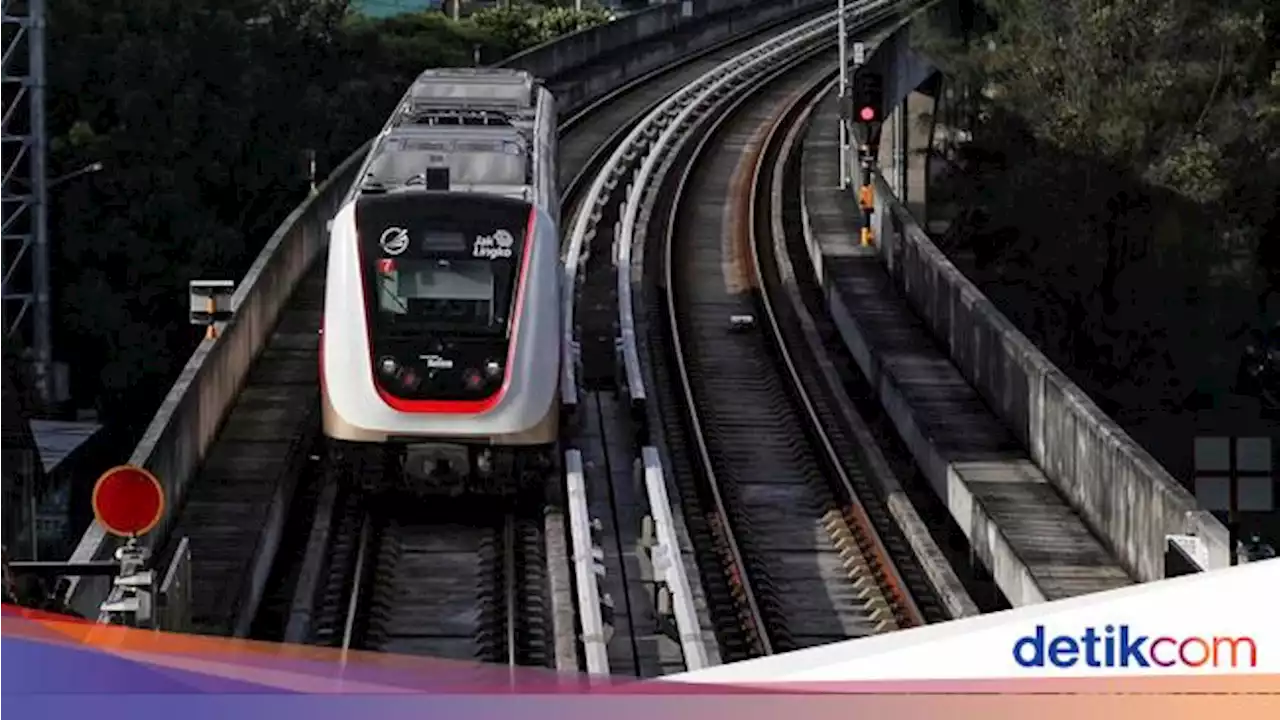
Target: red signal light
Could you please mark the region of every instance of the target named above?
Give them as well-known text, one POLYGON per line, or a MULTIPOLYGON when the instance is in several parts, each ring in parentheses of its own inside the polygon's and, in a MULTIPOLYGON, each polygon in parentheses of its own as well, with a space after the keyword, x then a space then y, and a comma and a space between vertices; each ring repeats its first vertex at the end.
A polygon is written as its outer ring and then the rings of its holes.
POLYGON ((859 112, 859 118, 864 122, 872 122, 875 118, 875 109, 869 106, 863 106, 859 112))
POLYGON ((95 485, 91 498, 92 506, 96 519, 107 531, 119 536, 138 536, 147 533, 157 525, 165 509, 165 498, 162 486, 150 472, 142 468, 131 466, 119 466, 109 470, 101 476, 95 485))

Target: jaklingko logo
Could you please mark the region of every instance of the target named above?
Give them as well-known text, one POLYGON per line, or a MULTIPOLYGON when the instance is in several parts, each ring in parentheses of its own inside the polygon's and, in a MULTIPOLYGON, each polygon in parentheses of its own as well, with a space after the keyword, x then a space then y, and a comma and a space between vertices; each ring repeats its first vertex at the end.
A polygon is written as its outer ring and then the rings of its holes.
POLYGON ((1092 668, 1163 667, 1182 666, 1194 668, 1206 667, 1252 668, 1257 666, 1257 647, 1252 637, 1205 637, 1191 636, 1180 638, 1169 636, 1152 637, 1135 632, 1126 624, 1104 626, 1100 634, 1095 627, 1086 627, 1080 636, 1061 635, 1047 637, 1045 626, 1037 624, 1034 634, 1017 639, 1012 648, 1014 660, 1021 666, 1027 668, 1045 667, 1046 663, 1058 668, 1069 668, 1080 664, 1092 668))

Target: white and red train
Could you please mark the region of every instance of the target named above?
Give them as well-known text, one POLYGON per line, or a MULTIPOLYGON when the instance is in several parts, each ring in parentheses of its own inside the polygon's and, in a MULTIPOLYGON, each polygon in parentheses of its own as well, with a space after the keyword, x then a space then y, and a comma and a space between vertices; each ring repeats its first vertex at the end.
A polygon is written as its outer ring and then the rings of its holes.
POLYGON ((320 356, 323 420, 332 465, 370 489, 399 488, 422 494, 507 492, 541 480, 555 459, 559 430, 559 378, 561 357, 559 200, 556 185, 556 116, 553 96, 534 77, 520 70, 436 69, 421 74, 375 141, 347 198, 331 224, 320 356))

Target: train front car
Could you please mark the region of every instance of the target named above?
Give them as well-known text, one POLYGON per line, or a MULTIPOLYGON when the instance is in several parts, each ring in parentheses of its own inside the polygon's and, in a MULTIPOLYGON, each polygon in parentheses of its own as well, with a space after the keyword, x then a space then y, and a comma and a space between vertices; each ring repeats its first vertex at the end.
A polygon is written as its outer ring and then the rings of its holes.
POLYGON ((412 120, 388 125, 362 171, 364 183, 337 215, 332 226, 322 339, 323 420, 333 469, 370 490, 403 489, 419 495, 509 493, 543 483, 555 462, 559 423, 560 319, 558 307, 561 267, 553 190, 543 179, 554 178, 553 145, 539 142, 539 122, 520 122, 520 113, 495 113, 472 102, 460 108, 456 99, 417 111, 412 120))

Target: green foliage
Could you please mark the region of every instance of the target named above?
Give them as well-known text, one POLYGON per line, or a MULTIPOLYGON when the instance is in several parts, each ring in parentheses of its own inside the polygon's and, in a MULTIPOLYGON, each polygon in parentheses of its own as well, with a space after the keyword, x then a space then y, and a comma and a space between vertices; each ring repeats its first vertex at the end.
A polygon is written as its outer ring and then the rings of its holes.
POLYGON ((538 29, 536 25, 538 18, 548 10, 544 7, 522 3, 513 3, 509 5, 482 9, 472 14, 468 20, 489 36, 507 53, 513 53, 519 49, 534 46, 540 42, 538 29))
POLYGON ((533 19, 536 33, 540 43, 548 42, 560 36, 587 29, 610 21, 613 15, 605 9, 597 7, 585 8, 581 11, 566 7, 553 7, 533 19))
POLYGON ((1125 419, 1170 413, 1193 407, 1202 393, 1220 398, 1232 391, 1242 329, 1274 312, 1278 273, 1276 197, 1280 194, 1280 68, 1274 40, 1280 27, 1280 8, 1265 0, 1112 0, 985 0, 980 2, 991 27, 970 37, 966 47, 931 41, 951 76, 981 97, 966 125, 974 130, 955 197, 974 212, 955 226, 947 243, 972 251, 969 271, 994 300, 1102 403, 1125 419))
POLYGON ((53 241, 57 354, 74 362, 73 393, 80 404, 96 403, 107 421, 137 426, 146 422, 200 336, 186 321, 186 282, 198 278, 240 278, 267 238, 307 191, 302 151, 314 148, 321 176, 375 132, 414 76, 427 66, 471 66, 477 49, 485 63, 551 38, 553 33, 599 20, 599 13, 567 16, 560 8, 513 8, 521 23, 493 24, 490 13, 456 23, 435 11, 371 21, 351 14, 346 0, 65 0, 49 6, 49 45, 63 50, 49 53, 48 126, 52 137, 49 164, 52 175, 99 160, 105 169, 58 185, 51 197, 50 231, 53 241))
POLYGON ((563 35, 592 27, 610 21, 613 15, 600 7, 585 7, 580 11, 570 7, 549 7, 545 5, 516 2, 507 5, 485 8, 474 13, 469 19, 478 28, 491 37, 509 54, 550 41, 563 35))

